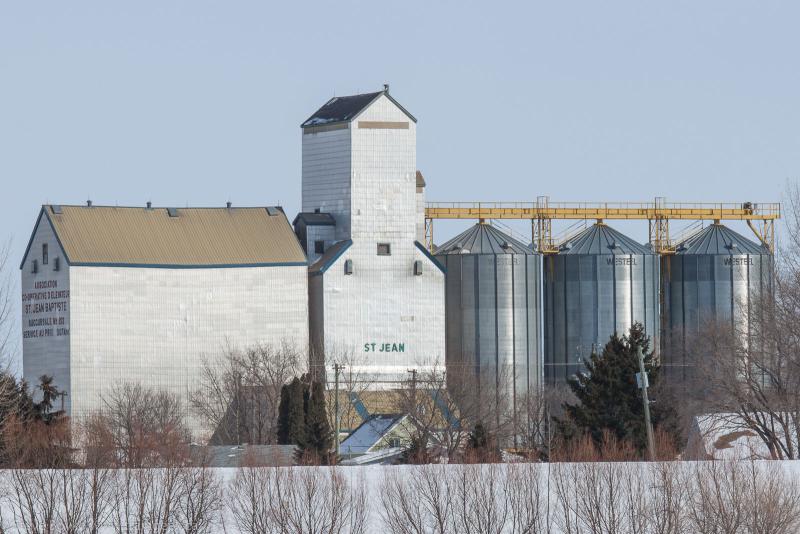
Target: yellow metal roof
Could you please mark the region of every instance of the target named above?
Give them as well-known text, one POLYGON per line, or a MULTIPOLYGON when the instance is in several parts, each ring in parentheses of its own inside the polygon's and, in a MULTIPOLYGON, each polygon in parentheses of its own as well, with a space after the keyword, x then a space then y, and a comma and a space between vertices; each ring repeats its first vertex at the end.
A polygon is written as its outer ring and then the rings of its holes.
POLYGON ((277 208, 179 208, 175 209, 159 208, 89 206, 46 206, 42 209, 51 222, 70 264, 93 264, 188 267, 278 264, 306 264, 305 255, 283 211, 277 208))

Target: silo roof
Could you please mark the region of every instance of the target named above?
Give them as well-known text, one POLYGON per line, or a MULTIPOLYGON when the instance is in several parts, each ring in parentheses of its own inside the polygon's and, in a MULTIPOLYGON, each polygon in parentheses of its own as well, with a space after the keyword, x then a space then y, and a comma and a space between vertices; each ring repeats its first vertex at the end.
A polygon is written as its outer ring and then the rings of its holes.
POLYGON ((534 254, 533 250, 528 246, 486 223, 478 223, 445 243, 436 249, 436 255, 454 254, 534 254))
POLYGON ((559 254, 627 255, 632 254, 653 254, 652 250, 648 247, 641 244, 603 223, 598 223, 593 225, 567 241, 561 248, 559 254))
POLYGON ((712 224, 697 234, 679 244, 676 250, 676 254, 687 255, 691 254, 710 255, 753 254, 770 254, 766 248, 746 238, 740 234, 721 224, 712 224))

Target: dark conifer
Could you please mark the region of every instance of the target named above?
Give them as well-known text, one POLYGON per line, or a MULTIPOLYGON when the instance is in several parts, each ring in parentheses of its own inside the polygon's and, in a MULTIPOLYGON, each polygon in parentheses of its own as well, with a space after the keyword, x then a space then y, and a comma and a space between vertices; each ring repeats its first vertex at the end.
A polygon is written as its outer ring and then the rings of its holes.
POLYGON ((306 452, 314 456, 319 463, 326 464, 330 462, 330 453, 333 445, 332 436, 332 432, 328 420, 325 402, 324 387, 322 383, 314 382, 312 384, 308 403, 307 422, 307 443, 306 452))
MULTIPOLYGON (((637 347, 642 347, 645 369, 648 375, 650 387, 655 387, 659 376, 659 368, 650 349, 650 341, 641 323, 635 323, 626 336, 612 335, 600 354, 593 353, 585 364, 586 370, 569 379, 568 384, 580 403, 574 404, 565 403, 566 418, 557 421, 557 426, 564 437, 568 439, 577 433, 587 432, 598 446, 602 442, 604 432, 609 432, 618 439, 627 441, 642 451, 646 448, 646 434, 641 393, 637 386, 636 375, 639 371, 637 347)), ((650 407, 654 426, 665 425, 676 416, 672 407, 655 404, 650 407)))

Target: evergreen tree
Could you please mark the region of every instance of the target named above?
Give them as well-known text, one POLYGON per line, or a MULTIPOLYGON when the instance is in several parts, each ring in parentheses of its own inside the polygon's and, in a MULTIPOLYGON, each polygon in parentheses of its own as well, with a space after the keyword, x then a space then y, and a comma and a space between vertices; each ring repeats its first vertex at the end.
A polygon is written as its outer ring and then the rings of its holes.
POLYGON ((277 430, 277 444, 290 444, 289 439, 289 410, 291 394, 289 384, 285 384, 281 387, 278 413, 277 430))
POLYGON ((496 459, 495 441, 493 437, 488 431, 482 422, 478 421, 468 436, 466 453, 470 460, 482 463, 490 462, 496 459))
MULTIPOLYGON (((585 364, 586 370, 569 379, 568 384, 580 403, 575 404, 564 403, 567 418, 556 421, 558 431, 567 439, 580 432, 587 432, 596 444, 600 444, 605 432, 609 432, 618 439, 628 441, 642 452, 646 447, 646 434, 641 393, 637 386, 636 375, 639 371, 637 348, 642 347, 645 370, 648 375, 650 387, 656 386, 660 372, 649 346, 650 342, 641 323, 635 323, 626 336, 612 335, 600 354, 593 353, 585 364)), ((650 409, 654 427, 664 424, 665 429, 676 416, 673 408, 659 404, 653 404, 650 409)))
POLYGON ((294 444, 303 449, 306 447, 307 438, 306 434, 305 399, 307 392, 306 386, 299 378, 295 377, 289 385, 289 394, 287 416, 288 421, 287 430, 287 444, 294 444))
POLYGON ((333 446, 332 433, 327 417, 323 384, 319 382, 313 382, 311 386, 309 399, 307 404, 308 408, 306 422, 306 430, 307 440, 305 452, 311 455, 321 463, 326 464, 330 462, 330 452, 333 446))

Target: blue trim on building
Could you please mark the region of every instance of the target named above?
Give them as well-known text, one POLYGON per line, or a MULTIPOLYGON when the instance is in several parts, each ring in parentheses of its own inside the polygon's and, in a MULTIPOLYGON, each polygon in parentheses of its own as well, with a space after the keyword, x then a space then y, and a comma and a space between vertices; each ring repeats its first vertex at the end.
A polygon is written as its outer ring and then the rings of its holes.
POLYGON ((333 255, 329 259, 324 259, 324 255, 319 261, 323 262, 319 269, 311 272, 311 276, 318 276, 324 274, 352 245, 352 240, 347 240, 342 243, 341 248, 333 255))
POLYGON ((416 247, 444 274, 446 274, 446 268, 418 241, 415 242, 416 247))

